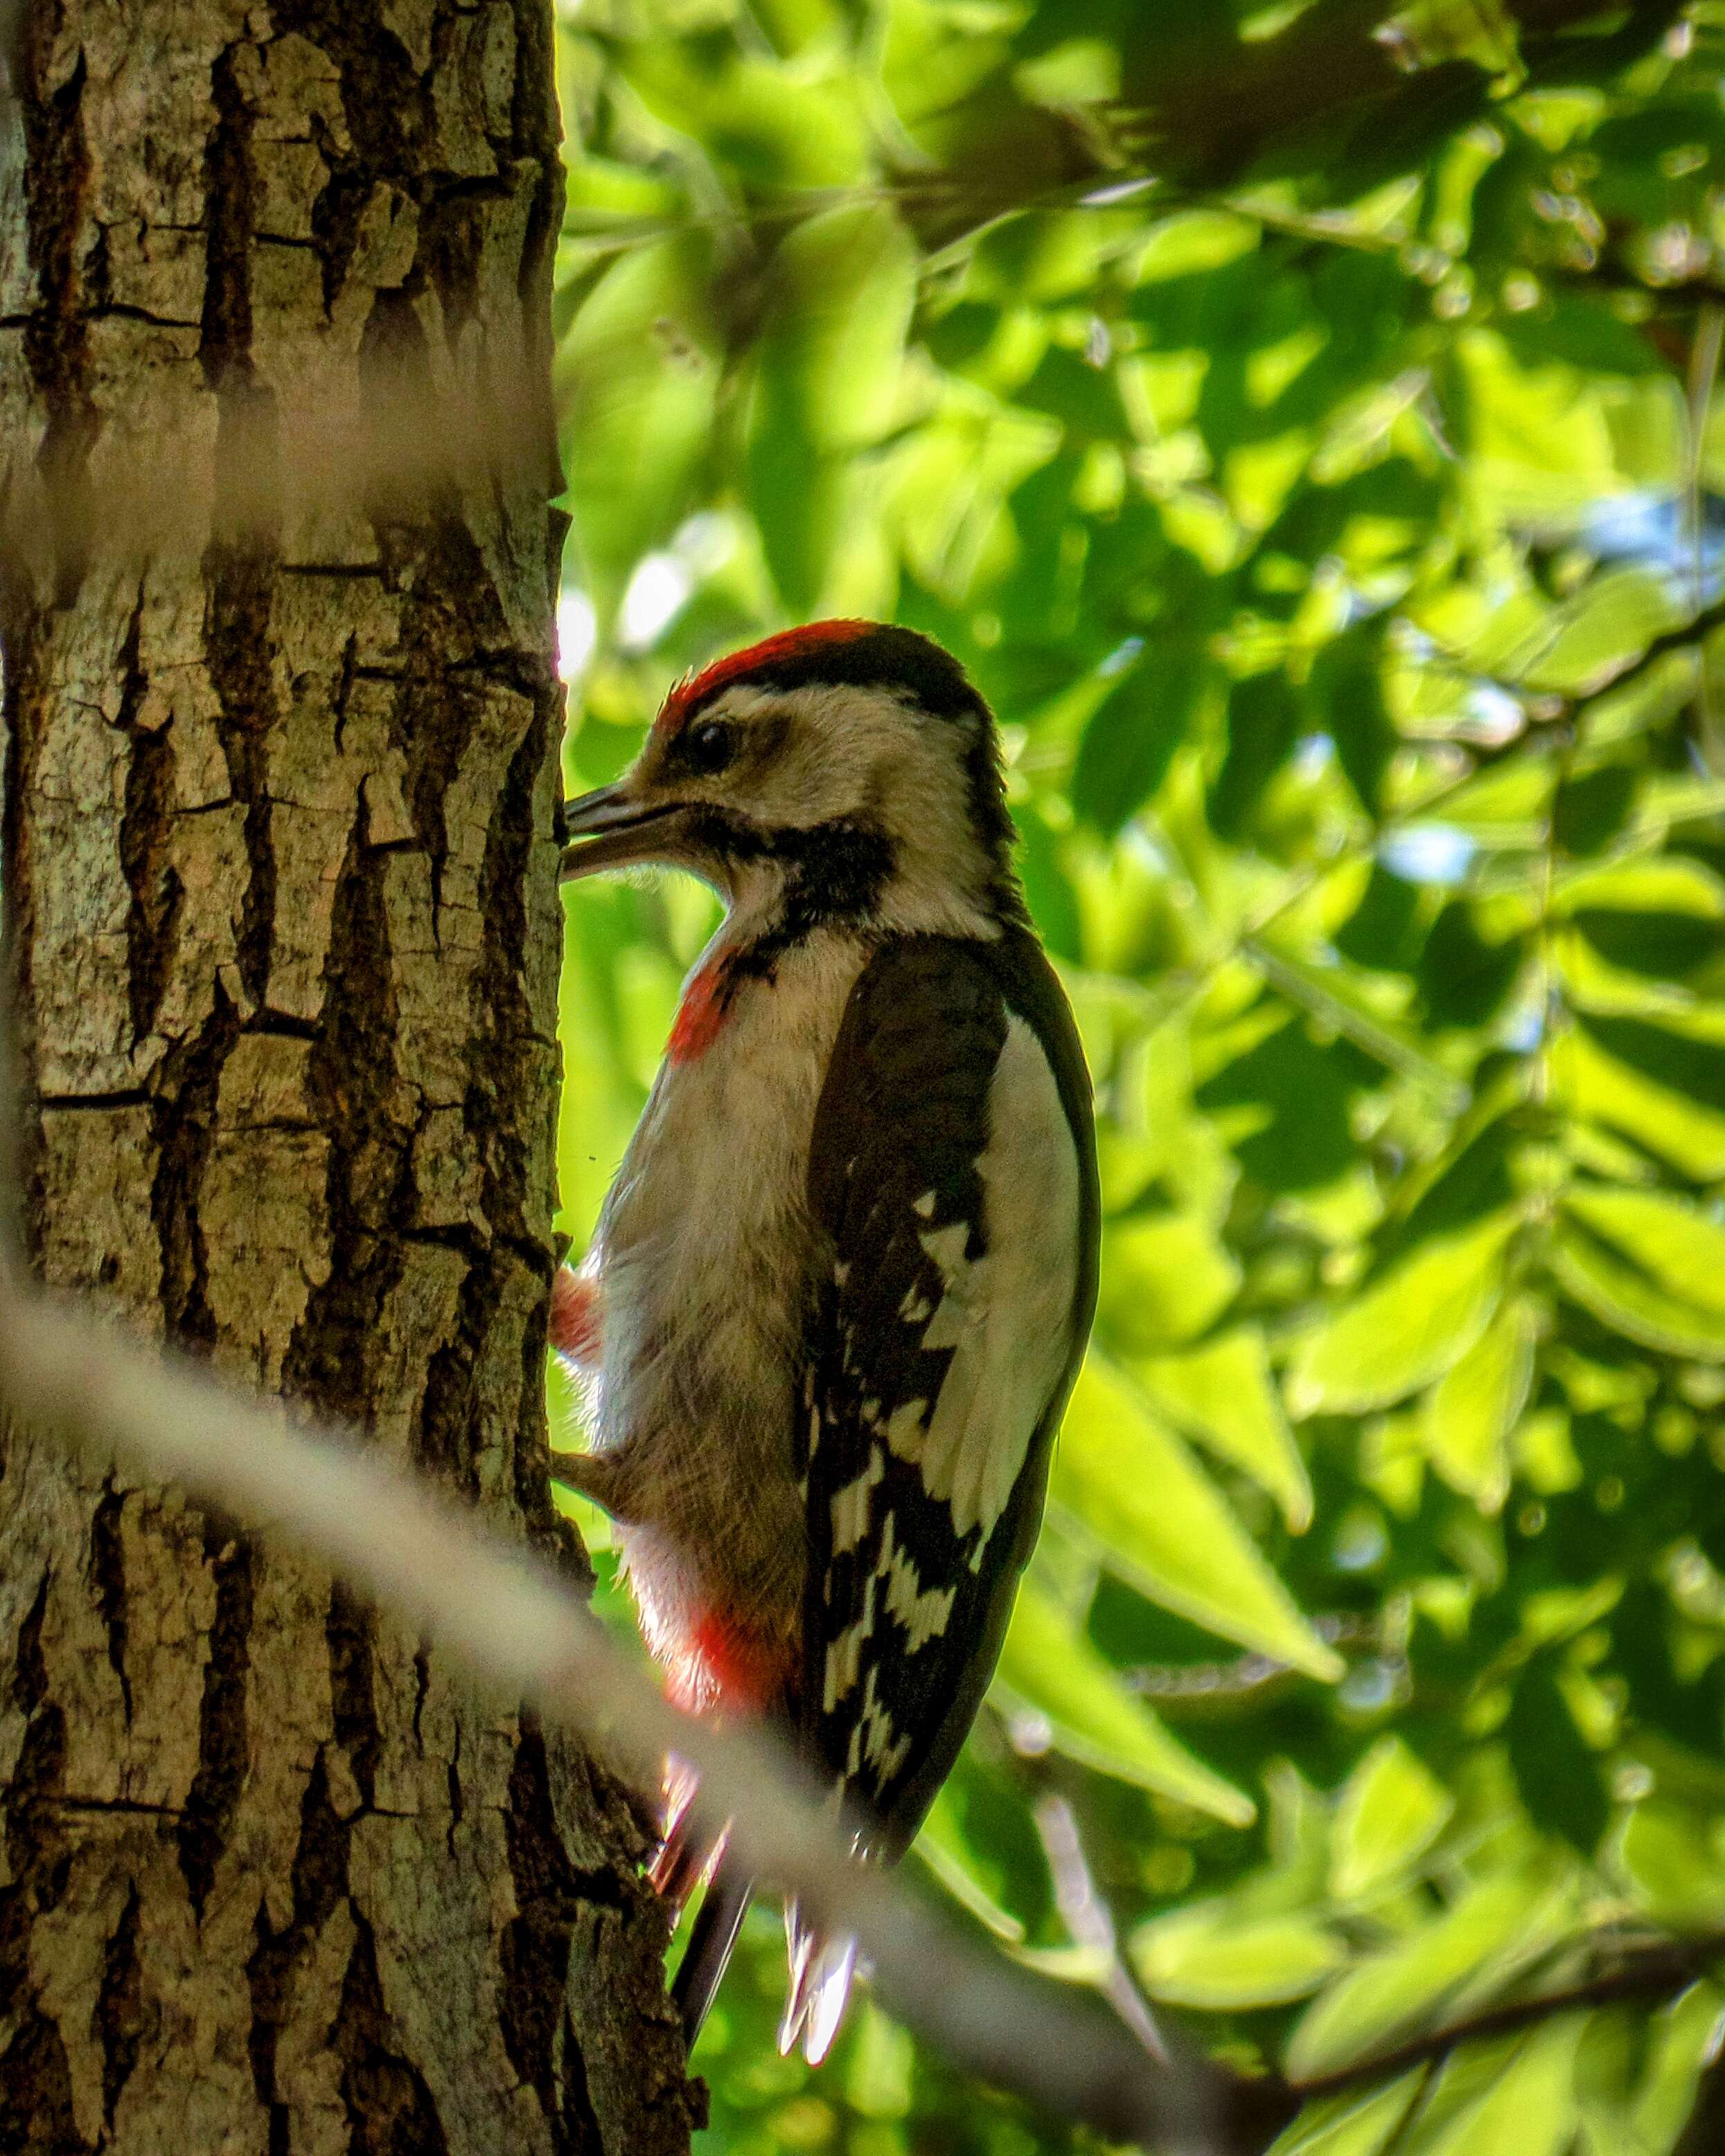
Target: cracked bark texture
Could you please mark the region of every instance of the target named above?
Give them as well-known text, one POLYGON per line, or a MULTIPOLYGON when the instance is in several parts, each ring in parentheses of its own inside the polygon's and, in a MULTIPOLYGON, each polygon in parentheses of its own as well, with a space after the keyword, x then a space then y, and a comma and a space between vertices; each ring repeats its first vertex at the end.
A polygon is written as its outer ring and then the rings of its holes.
MULTIPOLYGON (((552 1246, 558 695, 550 653, 557 529, 545 408, 549 274, 560 198, 547 0, 28 0, 16 18, 0 199, 0 629, 4 646, 3 886, 17 959, 29 1253, 45 1281, 97 1297, 108 1322, 193 1342, 221 1372, 341 1414, 574 1568, 583 1563, 547 1500, 542 1374, 552 1246)), ((662 1987, 663 1919, 639 1874, 642 1830, 625 1794, 573 1744, 467 1694, 437 1657, 329 1579, 160 1490, 92 1476, 14 1429, 0 1451, 0 2150, 288 2156, 647 2156, 686 2148, 696 2107, 662 1987)))

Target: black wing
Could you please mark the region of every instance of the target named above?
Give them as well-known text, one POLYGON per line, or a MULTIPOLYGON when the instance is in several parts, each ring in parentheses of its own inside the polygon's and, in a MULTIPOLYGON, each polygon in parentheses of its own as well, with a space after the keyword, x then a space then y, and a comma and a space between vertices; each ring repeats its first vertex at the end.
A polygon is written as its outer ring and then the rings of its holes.
POLYGON ((809 1199, 831 1255, 811 1335, 802 1431, 809 1553, 799 1725, 815 1764, 842 1782, 867 1840, 890 1858, 906 1846, 963 1742, 993 1668, 1015 1585, 1040 1523, 1049 1452, 1094 1309, 1097 1204, 1088 1080, 1065 999, 1034 939, 1017 932, 995 943, 925 936, 895 940, 875 955, 852 992, 816 1118, 809 1199))

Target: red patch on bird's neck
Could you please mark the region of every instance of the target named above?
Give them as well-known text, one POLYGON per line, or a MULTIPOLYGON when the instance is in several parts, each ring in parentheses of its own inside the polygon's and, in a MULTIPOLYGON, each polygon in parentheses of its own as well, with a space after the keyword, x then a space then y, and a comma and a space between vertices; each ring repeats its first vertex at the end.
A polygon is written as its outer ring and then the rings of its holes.
POLYGON ((678 683, 668 695, 655 723, 654 732, 663 740, 678 732, 693 710, 727 685, 757 670, 830 644, 850 643, 872 632, 878 624, 866 620, 832 619, 783 631, 712 663, 702 671, 678 683))
POLYGON ((552 1347, 577 1366, 585 1368, 598 1363, 601 1352, 601 1327, 597 1286, 593 1280, 564 1265, 553 1277, 548 1336, 552 1347))
POLYGON ((680 1065, 696 1060, 711 1047, 718 1036, 729 1010, 732 985, 729 977, 729 956, 726 952, 703 965, 686 984, 667 1043, 666 1055, 672 1063, 680 1065))

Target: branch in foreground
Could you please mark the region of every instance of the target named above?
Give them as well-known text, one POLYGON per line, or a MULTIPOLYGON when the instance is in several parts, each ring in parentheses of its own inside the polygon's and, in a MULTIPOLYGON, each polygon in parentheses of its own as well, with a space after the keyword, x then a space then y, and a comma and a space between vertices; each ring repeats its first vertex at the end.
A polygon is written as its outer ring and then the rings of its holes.
POLYGON ((355 1441, 332 1431, 309 1435, 276 1410, 216 1383, 183 1358, 153 1355, 96 1327, 74 1307, 0 1285, 0 1403, 35 1429, 52 1430, 105 1464, 112 1456, 300 1546, 429 1635, 488 1686, 574 1727, 623 1772, 655 1785, 665 1753, 675 1750, 700 1772, 699 1810, 711 1827, 732 1819, 732 1845, 750 1870, 798 1898, 822 1927, 854 1929, 875 1965, 877 1989, 898 2015, 969 2073, 1106 2136, 1178 2156, 1259 2156, 1299 2105, 1279 2081, 1245 2081, 1184 2048, 1163 2063, 1152 2057, 1098 2002, 974 1948, 881 1873, 848 1862, 805 1777, 759 1736, 718 1731, 674 1710, 555 1574, 355 1441))
POLYGON ((1658 1943, 1626 1953, 1617 1967, 1570 1986, 1507 2002, 1394 2047, 1369 2053, 1337 2070, 1291 2084, 1301 2098, 1308 2100, 1335 2093, 1372 2079, 1387 2081, 1415 2066, 1439 2060, 1461 2045, 1522 2030, 1559 2014, 1673 1996, 1717 1968, 1725 1954, 1725 1935, 1710 1934, 1691 1940, 1658 1943))

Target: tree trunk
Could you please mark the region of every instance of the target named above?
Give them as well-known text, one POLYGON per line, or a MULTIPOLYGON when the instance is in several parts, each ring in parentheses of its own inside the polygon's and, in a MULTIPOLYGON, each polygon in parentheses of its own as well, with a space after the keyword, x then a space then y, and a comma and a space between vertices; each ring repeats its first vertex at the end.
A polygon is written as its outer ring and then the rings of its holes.
MULTIPOLYGON (((583 1560, 548 1502, 542 1374, 553 1191, 559 693, 550 653, 559 525, 546 397, 548 278, 560 198, 548 0, 27 0, 18 21, 0 203, 0 617, 6 670, 3 867, 25 1074, 25 1236, 41 1276, 98 1297, 106 1321, 195 1343, 222 1372, 346 1416, 574 1570, 583 1560)), ((438 1659, 321 1573, 157 1490, 92 1476, 13 1430, 0 1468, 0 2150, 468 2155, 685 2149, 694 2108, 661 1979, 664 1922, 639 1873, 643 1833, 626 1794, 574 1745, 468 1696, 438 1659)))

